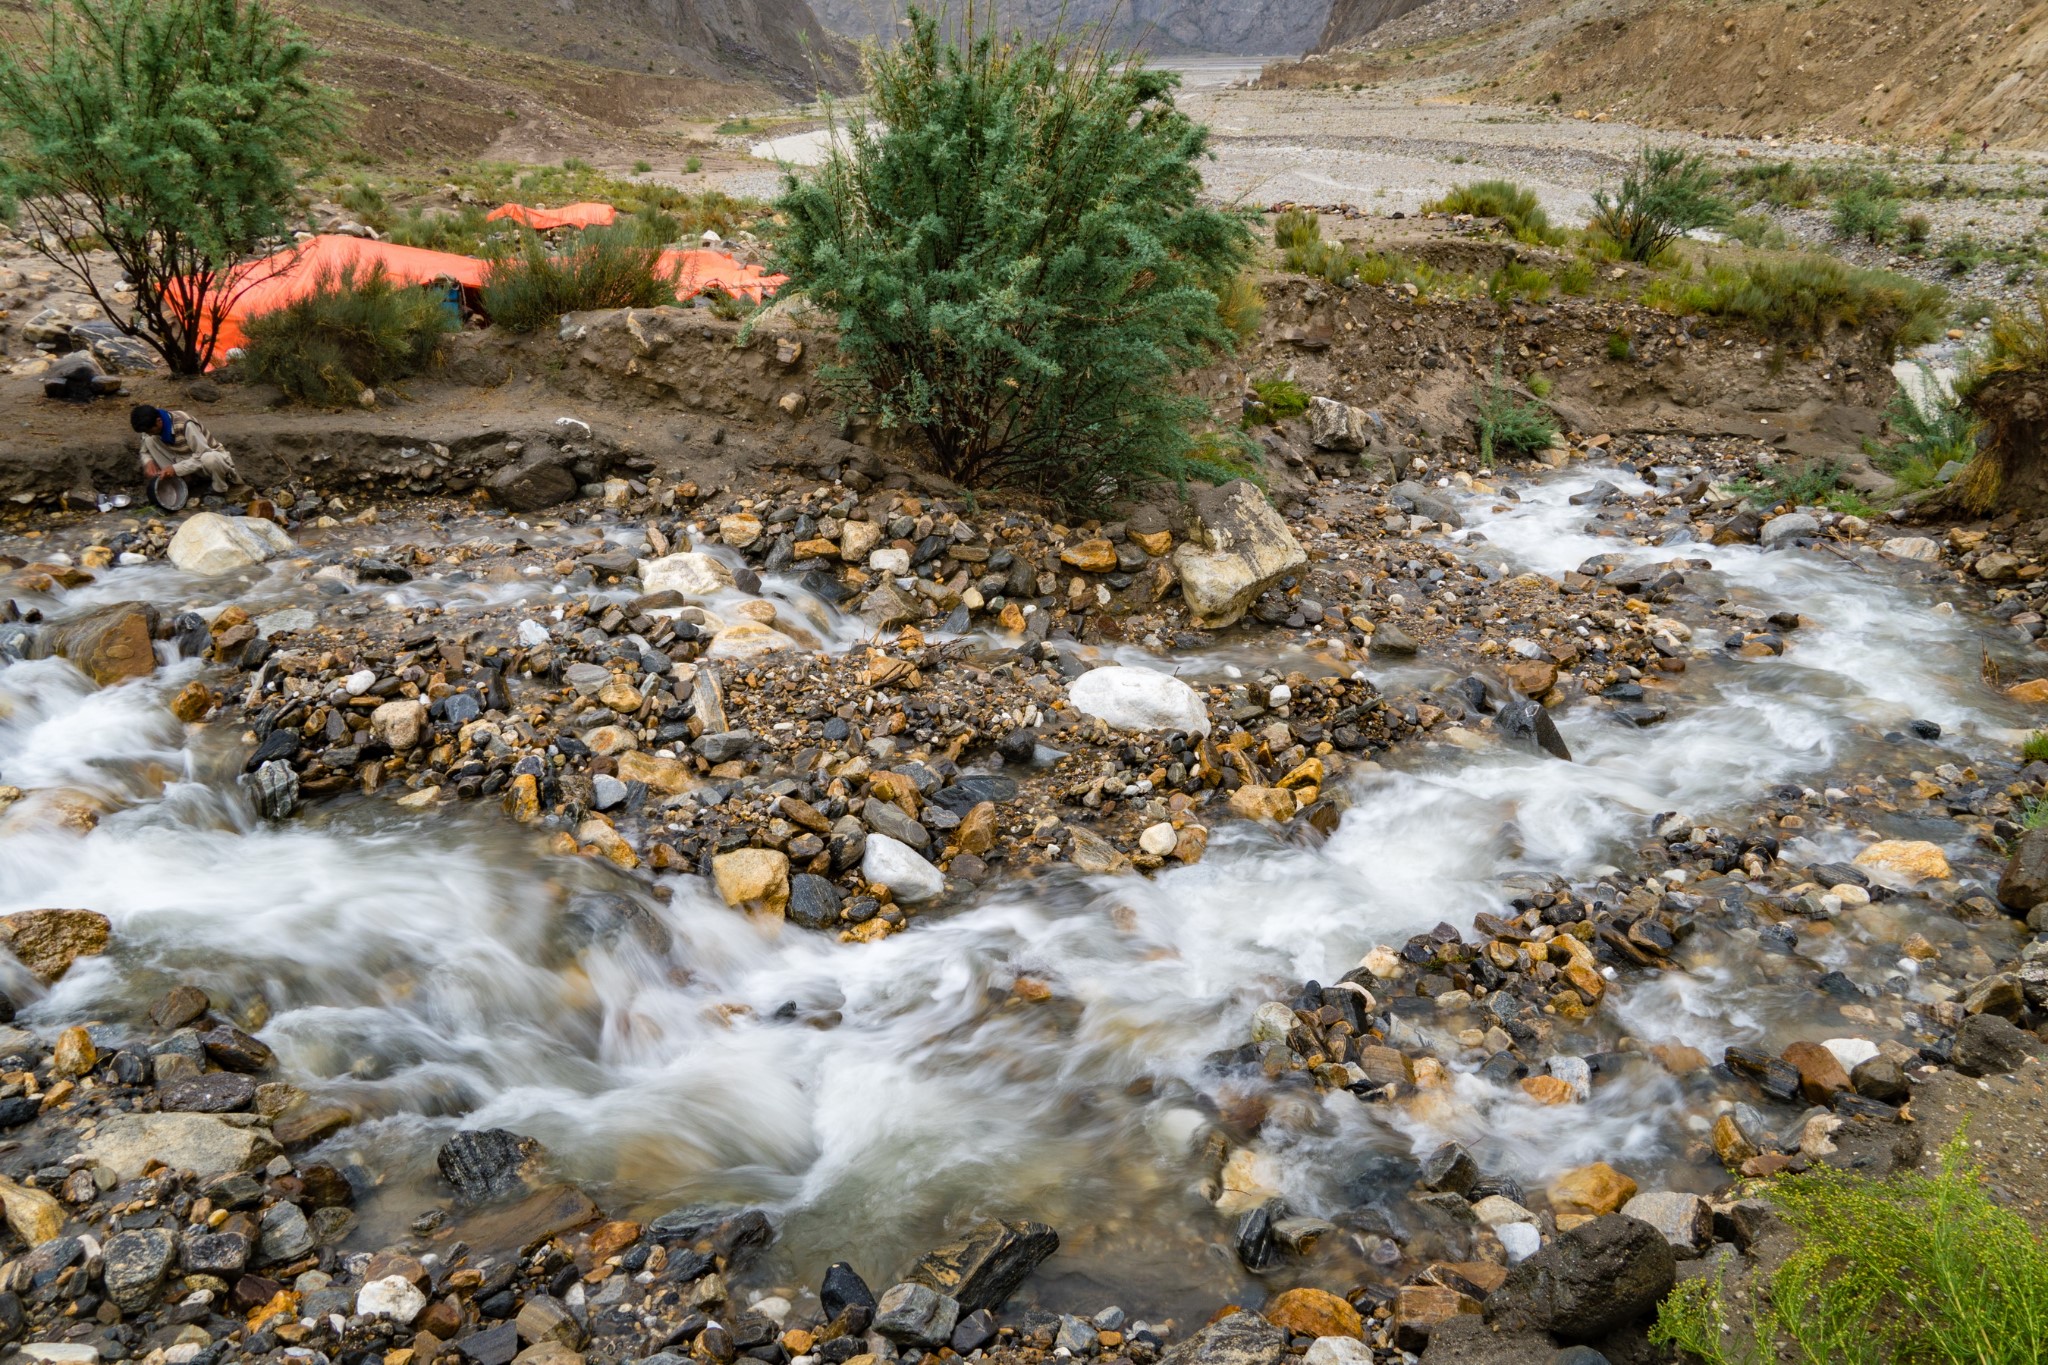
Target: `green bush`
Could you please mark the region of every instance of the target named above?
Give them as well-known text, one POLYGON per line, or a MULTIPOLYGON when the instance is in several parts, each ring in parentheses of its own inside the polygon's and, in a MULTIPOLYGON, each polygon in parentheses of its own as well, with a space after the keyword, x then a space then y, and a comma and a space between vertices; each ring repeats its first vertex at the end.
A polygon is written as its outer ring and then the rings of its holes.
POLYGON ((1506 180, 1486 180, 1457 187, 1442 199, 1423 205, 1423 211, 1497 219, 1518 239, 1531 242, 1554 242, 1561 237, 1552 227, 1534 192, 1506 180))
POLYGON ((455 212, 430 215, 419 206, 409 207, 403 216, 390 219, 384 231, 386 240, 401 245, 467 255, 482 255, 487 249, 493 226, 487 220, 486 210, 479 204, 462 205, 455 212))
MULTIPOLYGON (((1885 413, 1895 440, 1891 446, 1873 448, 1872 463, 1893 477, 1902 492, 1915 492, 1935 485, 1941 469, 1954 460, 1966 463, 1976 455, 1977 421, 1955 400, 1943 394, 1932 413, 1924 413, 1901 388, 1893 394, 1885 413)), ((1918 364, 1924 377, 1932 373, 1924 362, 1918 364)))
POLYGON ((1616 190, 1596 190, 1591 226, 1614 242, 1626 259, 1643 264, 1654 260, 1685 234, 1696 229, 1720 226, 1731 216, 1728 206, 1713 190, 1715 176, 1702 157, 1667 148, 1645 147, 1616 190))
POLYGON ((1274 231, 1276 247, 1284 252, 1320 240, 1320 226, 1318 216, 1302 209, 1291 209, 1284 212, 1275 220, 1274 231))
POLYGON ((1759 259, 1740 265, 1715 265, 1693 280, 1656 280, 1644 295, 1644 303, 1673 312, 1737 318, 1752 324, 1774 339, 1821 341, 1840 325, 1868 330, 1888 356, 1900 347, 1922 344, 1942 336, 1947 324, 1947 295, 1941 288, 1885 271, 1855 268, 1831 256, 1803 254, 1759 259))
POLYGON ((311 291, 281 309, 254 318, 247 326, 246 367, 259 379, 276 384, 294 399, 332 407, 353 403, 364 388, 374 388, 418 374, 436 362, 443 337, 455 322, 436 291, 392 282, 380 263, 360 272, 352 265, 318 276, 311 291))
POLYGON ((1208 411, 1175 380, 1235 346, 1217 301, 1250 262, 1253 240, 1247 216, 1198 203, 1208 133, 1173 104, 1178 78, 1064 39, 1000 41, 984 32, 962 49, 927 14, 913 10, 905 38, 867 59, 868 105, 815 176, 787 178, 777 262, 796 289, 840 321, 838 388, 853 410, 922 434, 941 473, 969 484, 1022 484, 1071 504, 1096 505, 1136 485, 1183 477, 1195 448, 1191 427, 1208 411))
POLYGON ((1620 331, 1610 332, 1606 342, 1606 353, 1610 360, 1625 361, 1631 358, 1633 354, 1632 340, 1627 333, 1620 331))
POLYGON ((2048 762, 2048 731, 2033 731, 2023 742, 2021 748, 2021 757, 2026 763, 2041 762, 2048 762))
POLYGON ((1591 293, 1596 283, 1594 268, 1591 262, 1583 257, 1573 257, 1557 275, 1557 286, 1562 293, 1573 296, 1582 296, 1591 293))
POLYGON ((1547 298, 1553 286, 1552 277, 1545 270, 1518 262, 1509 262, 1495 271, 1488 281, 1487 292, 1496 302, 1507 303, 1518 299, 1530 302, 1540 302, 1547 298))
POLYGON ((1960 1135, 1942 1151, 1939 1173, 1929 1178, 1909 1171, 1880 1181, 1824 1168, 1778 1179, 1761 1190, 1798 1235, 1799 1247, 1751 1297, 1746 1330, 1738 1332, 1720 1279, 1683 1280, 1661 1306, 1651 1339, 1705 1365, 1770 1365, 1787 1358, 1809 1365, 2033 1365, 2048 1358, 2048 1250, 2019 1215, 1995 1204, 1960 1135))
POLYGON ((1898 200, 1890 195, 1859 187, 1837 197, 1832 208, 1831 221, 1834 232, 1844 239, 1866 241, 1876 246, 1890 241, 1901 232, 1901 212, 1898 200))
POLYGON ((584 310, 658 307, 676 303, 678 282, 675 270, 662 268, 659 245, 645 245, 632 225, 586 230, 554 252, 538 234, 526 232, 512 251, 488 262, 482 290, 482 306, 493 324, 519 333, 552 327, 563 314, 584 310))
POLYGON ((26 221, 15 240, 68 274, 125 334, 142 337, 177 375, 199 374, 212 362, 220 326, 237 295, 231 271, 286 231, 296 200, 298 163, 328 142, 336 123, 336 101, 308 75, 317 53, 282 15, 260 0, 60 0, 41 6, 0 51, 0 205, 26 221), (82 223, 118 262, 118 272, 91 258, 74 225, 82 223), (135 287, 120 294, 109 287, 118 273, 135 287))
POLYGON ((1479 440, 1479 460, 1482 467, 1492 468, 1496 452, 1525 457, 1548 447, 1559 430, 1555 419, 1547 408, 1520 398, 1507 388, 1501 377, 1501 358, 1497 353, 1491 382, 1475 388, 1473 396, 1477 412, 1475 422, 1479 440))
POLYGON ((1751 164, 1739 167, 1729 179, 1736 189, 1752 202, 1761 201, 1780 207, 1803 208, 1811 203, 1819 188, 1813 175, 1793 161, 1751 164))

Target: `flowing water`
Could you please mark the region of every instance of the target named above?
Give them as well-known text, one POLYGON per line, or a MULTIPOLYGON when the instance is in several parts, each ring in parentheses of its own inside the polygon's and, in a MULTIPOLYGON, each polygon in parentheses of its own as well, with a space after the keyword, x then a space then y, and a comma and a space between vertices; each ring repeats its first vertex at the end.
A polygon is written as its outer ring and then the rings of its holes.
MULTIPOLYGON (((1904 772, 2008 744, 2021 718, 1976 682, 1980 647, 1996 628, 1872 557, 1688 545, 1647 547, 1585 530, 1592 513, 1567 501, 1601 476, 1640 492, 1626 470, 1562 474, 1511 499, 1470 498, 1458 551, 1482 565, 1558 573, 1597 553, 1709 559, 1737 605, 1810 617, 1782 659, 1702 661, 1665 689, 1670 720, 1637 730, 1588 701, 1556 717, 1578 761, 1567 764, 1501 744, 1436 744, 1348 778, 1352 806, 1332 838, 1311 848, 1242 825, 1221 828, 1203 862, 1146 880, 1052 875, 994 886, 968 906, 866 947, 753 922, 728 910, 694 877, 662 877, 657 892, 595 861, 544 856, 541 838, 482 811, 405 812, 380 799, 342 798, 266 826, 235 786, 242 748, 218 726, 187 732, 164 708, 198 664, 102 691, 56 660, 0 665, 0 781, 88 794, 105 813, 82 838, 37 794, 0 819, 0 910, 89 906, 114 919, 115 950, 77 965, 23 1022, 135 1018, 171 982, 190 979, 241 1010, 261 1001, 286 1074, 366 1115, 322 1151, 381 1185, 364 1203, 364 1242, 401 1236, 447 1132, 496 1125, 536 1135, 607 1208, 653 1212, 690 1200, 748 1200, 773 1210, 783 1231, 775 1271, 809 1283, 834 1258, 881 1278, 972 1217, 1032 1215, 1061 1229, 1065 1245, 1032 1290, 1057 1306, 1193 1312, 1245 1288, 1225 1222, 1204 1199, 1212 1133, 1256 1147, 1262 1172, 1296 1210, 1339 1220, 1337 1263, 1371 1258, 1368 1211, 1409 1187, 1412 1156, 1451 1136, 1469 1142, 1486 1168, 1532 1179, 1590 1159, 1700 1181, 1685 1153, 1712 1117, 1711 1094, 1643 1063, 1596 1089, 1591 1105, 1548 1109, 1485 1082, 1448 1036, 1428 1035, 1453 1062, 1453 1085, 1413 1105, 1378 1105, 1220 1074, 1206 1059, 1243 1042, 1259 1003, 1344 974, 1369 948, 1503 907, 1507 879, 1532 875, 1627 884, 1621 869, 1660 811, 1738 824, 1763 792, 1874 762, 1904 772), (1938 745, 1896 738, 1914 717, 1941 722, 1938 745), (1027 1004, 1012 993, 1020 975, 1047 983, 1051 999, 1027 1004)), ((1720 1046, 1848 1031, 1787 965, 1743 936, 1700 934, 1689 967, 1617 990, 1585 1036, 1720 1046)), ((352 608, 351 590, 302 567, 272 566, 248 580, 209 584, 158 566, 114 570, 67 602, 144 596, 163 605, 352 608)), ((1955 940, 1962 926, 1908 896, 1848 917, 1801 949, 1823 965, 1891 963, 1905 932, 1955 940)), ((370 591, 449 612, 523 598, 545 613, 549 585, 441 578, 370 591)), ((852 637, 829 607, 777 581, 767 587, 827 647, 852 637)), ((1815 820, 1807 860, 1852 856, 1856 841, 1815 820)), ((1185 673, 1248 661, 1159 660, 1185 673)))

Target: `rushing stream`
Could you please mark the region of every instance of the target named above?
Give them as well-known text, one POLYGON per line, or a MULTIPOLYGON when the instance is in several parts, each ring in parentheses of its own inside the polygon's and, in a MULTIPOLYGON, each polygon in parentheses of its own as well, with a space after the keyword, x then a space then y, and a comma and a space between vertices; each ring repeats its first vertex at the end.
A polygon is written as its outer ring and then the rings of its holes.
MULTIPOLYGON (((535 1134, 607 1207, 652 1212, 689 1200, 753 1200, 777 1213, 784 1267, 808 1279, 834 1258, 881 1278, 974 1215, 1032 1215, 1061 1229, 1064 1247, 1033 1284, 1049 1304, 1166 1315, 1243 1289, 1228 1226, 1204 1198, 1206 1137, 1255 1131, 1264 1172, 1295 1208, 1354 1229, 1344 1254, 1370 1258, 1375 1240, 1341 1216, 1407 1189, 1412 1156, 1451 1136, 1469 1143, 1485 1167, 1531 1179, 1596 1158, 1706 1184, 1684 1155, 1713 1117, 1707 1094, 1644 1062, 1596 1089, 1591 1104, 1547 1109, 1457 1063, 1451 1088, 1402 1107, 1222 1078, 1205 1061, 1244 1042, 1257 1005, 1343 974, 1371 947, 1500 908, 1510 877, 1618 878, 1658 813, 1733 820, 1778 783, 1816 786, 1889 748, 1887 771, 1926 769, 2008 743, 2023 717, 1976 683, 1980 650, 1996 630, 1873 556, 1686 544, 1648 547, 1586 531, 1592 512, 1567 500, 1602 477, 1641 492, 1628 471, 1579 471, 1467 504, 1459 551, 1479 563, 1557 574, 1598 553, 1709 560, 1737 606, 1808 617, 1782 659, 1706 658, 1655 692, 1671 718, 1637 729, 1590 701, 1557 715, 1573 764, 1498 743, 1435 744, 1349 778, 1352 807, 1328 842, 1309 848, 1247 826, 1224 827, 1203 862, 1150 879, 1054 876, 993 886, 970 906, 865 947, 749 921, 691 877, 663 877, 664 900, 601 863, 545 856, 540 837, 483 811, 406 812, 381 799, 341 798, 265 826, 234 784, 242 750, 220 726, 187 732, 164 707, 198 664, 101 691, 60 660, 0 665, 0 781, 89 794, 106 812, 82 839, 40 795, 0 818, 0 911, 80 905, 114 919, 115 951, 80 963, 23 1021, 135 1016, 177 979, 269 1017, 264 1033, 294 1080, 370 1116, 324 1149, 386 1184, 364 1207, 365 1238, 400 1236, 439 1141, 458 1124, 535 1134), (1897 737, 1913 717, 1941 724, 1938 743, 1897 737), (1050 986, 1042 1003, 1012 993, 1020 975, 1050 986)), ((1700 1047, 1839 1035, 1850 1028, 1749 937, 1700 935, 1679 971, 1625 989, 1586 1030, 1586 1048, 1621 1035, 1700 1047)), ((1845 918, 1801 952, 1884 976, 1907 932, 1952 941, 1962 926, 1905 896, 1845 918)), ((67 604, 146 596, 164 605, 221 606, 220 589, 157 566, 113 570, 67 604)), ((346 597, 276 565, 234 591, 252 612, 346 597)), ((380 591, 444 603, 549 599, 543 584, 420 581, 380 591)), ((769 585, 826 646, 851 639, 829 608, 786 583, 769 585)), ((1819 821, 1808 861, 1852 857, 1857 843, 1819 821)))

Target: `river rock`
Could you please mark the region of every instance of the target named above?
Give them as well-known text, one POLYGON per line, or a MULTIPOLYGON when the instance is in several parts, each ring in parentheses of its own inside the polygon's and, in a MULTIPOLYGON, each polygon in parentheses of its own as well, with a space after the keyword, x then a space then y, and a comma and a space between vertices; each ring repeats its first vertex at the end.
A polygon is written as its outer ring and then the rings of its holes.
POLYGON ((244 779, 251 793, 256 810, 261 818, 275 822, 288 818, 298 803, 301 782, 296 771, 285 759, 268 759, 244 779))
POLYGON ((901 904, 916 904, 936 898, 944 891, 944 874, 907 845, 887 835, 872 832, 866 837, 861 859, 862 876, 871 884, 887 888, 895 901, 901 904))
POLYGON ((109 1300, 124 1312, 135 1313, 149 1306, 168 1273, 177 1248, 172 1233, 160 1228, 122 1230, 109 1239, 103 1249, 103 1283, 109 1300))
POLYGON ((439 1149, 436 1164, 442 1176, 466 1202, 477 1203, 527 1191, 545 1153, 537 1140, 500 1129, 460 1131, 439 1149))
POLYGON ((364 1316, 389 1319, 402 1327, 409 1327, 426 1308, 427 1297, 402 1274, 394 1274, 366 1282, 357 1293, 356 1312, 364 1316))
POLYGON ((61 1236, 65 1220, 63 1209, 56 1199, 43 1191, 20 1185, 0 1176, 0 1208, 11 1231, 32 1248, 61 1236))
POLYGON ((714 856, 713 877, 720 894, 728 906, 781 918, 789 901, 789 858, 780 851, 760 848, 745 848, 714 856))
POLYGON ((1311 443, 1318 449, 1347 453, 1354 453, 1364 450, 1367 440, 1362 416, 1359 410, 1337 400, 1319 396, 1311 399, 1307 413, 1311 443))
POLYGON ((2023 831, 2017 842, 1998 887, 1998 900, 2009 909, 2023 915, 2048 901, 2048 826, 2023 831))
POLYGON ((1778 549, 1820 535, 1820 525, 1816 518, 1807 513, 1788 513, 1773 518, 1762 525, 1758 541, 1764 550, 1778 549))
POLYGON ((137 1179, 148 1160, 159 1160, 168 1166, 206 1178, 251 1168, 276 1155, 279 1149, 265 1130, 249 1125, 249 1121, 198 1113, 114 1114, 102 1118, 95 1133, 79 1147, 79 1155, 92 1164, 106 1168, 119 1182, 137 1179))
POLYGON ((157 1092, 159 1107, 166 1112, 225 1113, 248 1111, 253 1105, 256 1097, 256 1083, 251 1077, 230 1072, 210 1072, 174 1080, 160 1086, 157 1092))
POLYGON ((266 1209, 261 1218, 256 1254, 259 1264, 271 1264, 294 1261, 304 1256, 314 1248, 315 1240, 311 1227, 303 1211, 295 1204, 281 1200, 266 1209))
POLYGON ((485 481, 485 490, 495 502, 513 512, 536 511, 574 499, 581 492, 578 480, 566 461, 556 451, 539 445, 514 463, 494 471, 485 481))
POLYGON ((862 818, 872 832, 887 836, 921 852, 931 846, 931 836, 924 826, 906 814, 893 801, 878 799, 871 794, 863 807, 862 818))
POLYGON ((1858 853, 1854 861, 1858 867, 1874 868, 1893 873, 1911 883, 1929 879, 1946 880, 1953 874, 1941 848, 1931 842, 1915 840, 1883 840, 1868 846, 1858 853))
POLYGON ((0 916, 0 946, 7 947, 42 984, 49 985, 62 978, 78 957, 100 955, 106 950, 112 926, 105 914, 81 909, 43 909, 17 912, 0 916))
POLYGON ((870 1287, 848 1263, 837 1262, 828 1268, 820 1284, 819 1293, 821 1307, 828 1322, 837 1318, 848 1306, 858 1306, 872 1312, 877 1303, 870 1287))
POLYGON ((1400 656, 1413 656, 1419 652, 1420 644, 1406 631, 1391 622, 1380 622, 1371 637, 1370 649, 1373 653, 1400 656))
POLYGON ((1344 1336, 1321 1337, 1312 1342, 1303 1356, 1303 1365, 1373 1365, 1374 1356, 1370 1347, 1360 1340, 1344 1336))
POLYGON ((1479 1170, 1476 1162, 1465 1148, 1455 1142, 1448 1142, 1441 1145, 1422 1161, 1421 1181, 1428 1190, 1464 1195, 1469 1192, 1478 1179, 1479 1170))
POLYGON ((1287 1334, 1256 1313, 1240 1310, 1228 1314, 1209 1324, 1163 1354, 1160 1365, 1278 1365, 1287 1357, 1287 1334))
POLYGON ((1283 1292, 1267 1305, 1264 1315, 1268 1321, 1292 1334, 1313 1337, 1363 1337, 1364 1328, 1360 1313, 1348 1301, 1331 1292, 1311 1287, 1299 1287, 1283 1292))
POLYGON ((1202 699, 1188 684, 1170 675, 1147 668, 1112 666, 1092 669, 1073 681, 1068 690, 1069 699, 1080 712, 1103 720, 1115 729, 1138 732, 1157 731, 1180 731, 1192 737, 1206 736, 1212 726, 1202 699))
POLYGON ((2018 1069, 2037 1046, 2039 1040, 2002 1017, 1991 1014, 1978 1014, 1966 1018, 1957 1030, 1952 1051, 1952 1061, 1957 1070, 1968 1076, 1980 1077, 2010 1073, 2018 1069))
POLYGON ((906 1278, 951 1296, 965 1312, 999 1308, 1041 1262, 1058 1250, 1059 1236, 1053 1228, 1034 1221, 989 1221, 978 1225, 964 1237, 926 1253, 906 1278))
POLYGON ((1604 1163, 1594 1163, 1562 1173, 1551 1182, 1547 1191, 1554 1212, 1600 1215, 1612 1214, 1637 1193, 1637 1182, 1604 1163))
POLYGON ((877 1303, 872 1324, 873 1331, 895 1342, 932 1348, 948 1343, 962 1306, 954 1299, 920 1283, 904 1282, 893 1286, 883 1293, 877 1303))
POLYGON ((650 595, 673 590, 685 597, 708 597, 733 586, 732 572, 723 562, 710 555, 697 552, 682 552, 640 562, 639 569, 643 592, 650 595))
POLYGON ((1697 1257, 1713 1241, 1713 1212, 1706 1200, 1697 1195, 1677 1192, 1654 1192, 1636 1195, 1620 1210, 1624 1216, 1639 1219, 1657 1229, 1681 1258, 1697 1257))
POLYGON ((200 511, 181 524, 168 545, 167 556, 176 567, 190 573, 213 575, 239 571, 295 549, 290 538, 278 524, 261 517, 230 517, 200 511))
POLYGON ((1176 548, 1171 559, 1196 624, 1208 630, 1236 623, 1256 597, 1281 578, 1307 563, 1307 555, 1278 513, 1253 484, 1239 479, 1194 496, 1195 526, 1189 541, 1176 548))
POLYGON ((116 603, 51 627, 41 646, 51 654, 66 659, 101 687, 152 674, 157 666, 154 643, 159 617, 155 608, 141 602, 116 603))
MULTIPOLYGON (((1551 756, 1568 762, 1572 761, 1572 754, 1547 709, 1538 702, 1526 698, 1509 702, 1501 708, 1495 725, 1503 736, 1525 743, 1551 756)), ((1554 668, 1550 682, 1555 685, 1554 668)))
POLYGON ((1486 1299, 1486 1320, 1508 1331, 1534 1327, 1575 1343, 1595 1339, 1654 1310, 1676 1281, 1676 1255, 1663 1233, 1644 1221, 1621 1215, 1601 1216, 1557 1236, 1549 1246, 1511 1269, 1502 1287, 1486 1299))
POLYGON ((704 653, 706 658, 749 661, 780 651, 799 648, 796 641, 765 623, 743 619, 719 629, 704 653))
POLYGON ((395 752, 409 751, 419 743, 427 718, 426 708, 418 700, 401 698, 382 703, 373 710, 370 717, 372 733, 395 752))
POLYGON ((1389 489, 1388 498, 1396 507, 1445 526, 1462 527, 1462 518, 1454 502, 1447 494, 1412 480, 1403 480, 1389 489))
POLYGON ((1801 1040, 1790 1045, 1781 1054, 1783 1060, 1797 1069, 1800 1076, 1802 1093, 1809 1104, 1828 1105, 1836 1095, 1851 1088, 1848 1074, 1831 1050, 1819 1043, 1801 1040))
POLYGON ((804 872, 791 877, 785 916, 789 921, 810 929, 828 929, 838 925, 843 904, 841 893, 828 878, 804 872))

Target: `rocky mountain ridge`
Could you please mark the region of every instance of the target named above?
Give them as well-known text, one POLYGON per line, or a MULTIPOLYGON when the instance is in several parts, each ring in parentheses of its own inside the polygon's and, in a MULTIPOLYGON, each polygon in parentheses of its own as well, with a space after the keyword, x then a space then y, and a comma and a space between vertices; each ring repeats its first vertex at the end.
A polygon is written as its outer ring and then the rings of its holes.
MULTIPOLYGON (((1116 45, 1139 47, 1156 53, 1299 54, 1316 46, 1330 11, 1330 0, 1008 0, 1001 8, 1002 23, 1036 34, 1107 25, 1110 38, 1116 45)), ((904 0, 812 0, 822 21, 834 32, 858 39, 874 39, 896 31, 906 7, 904 0)))

